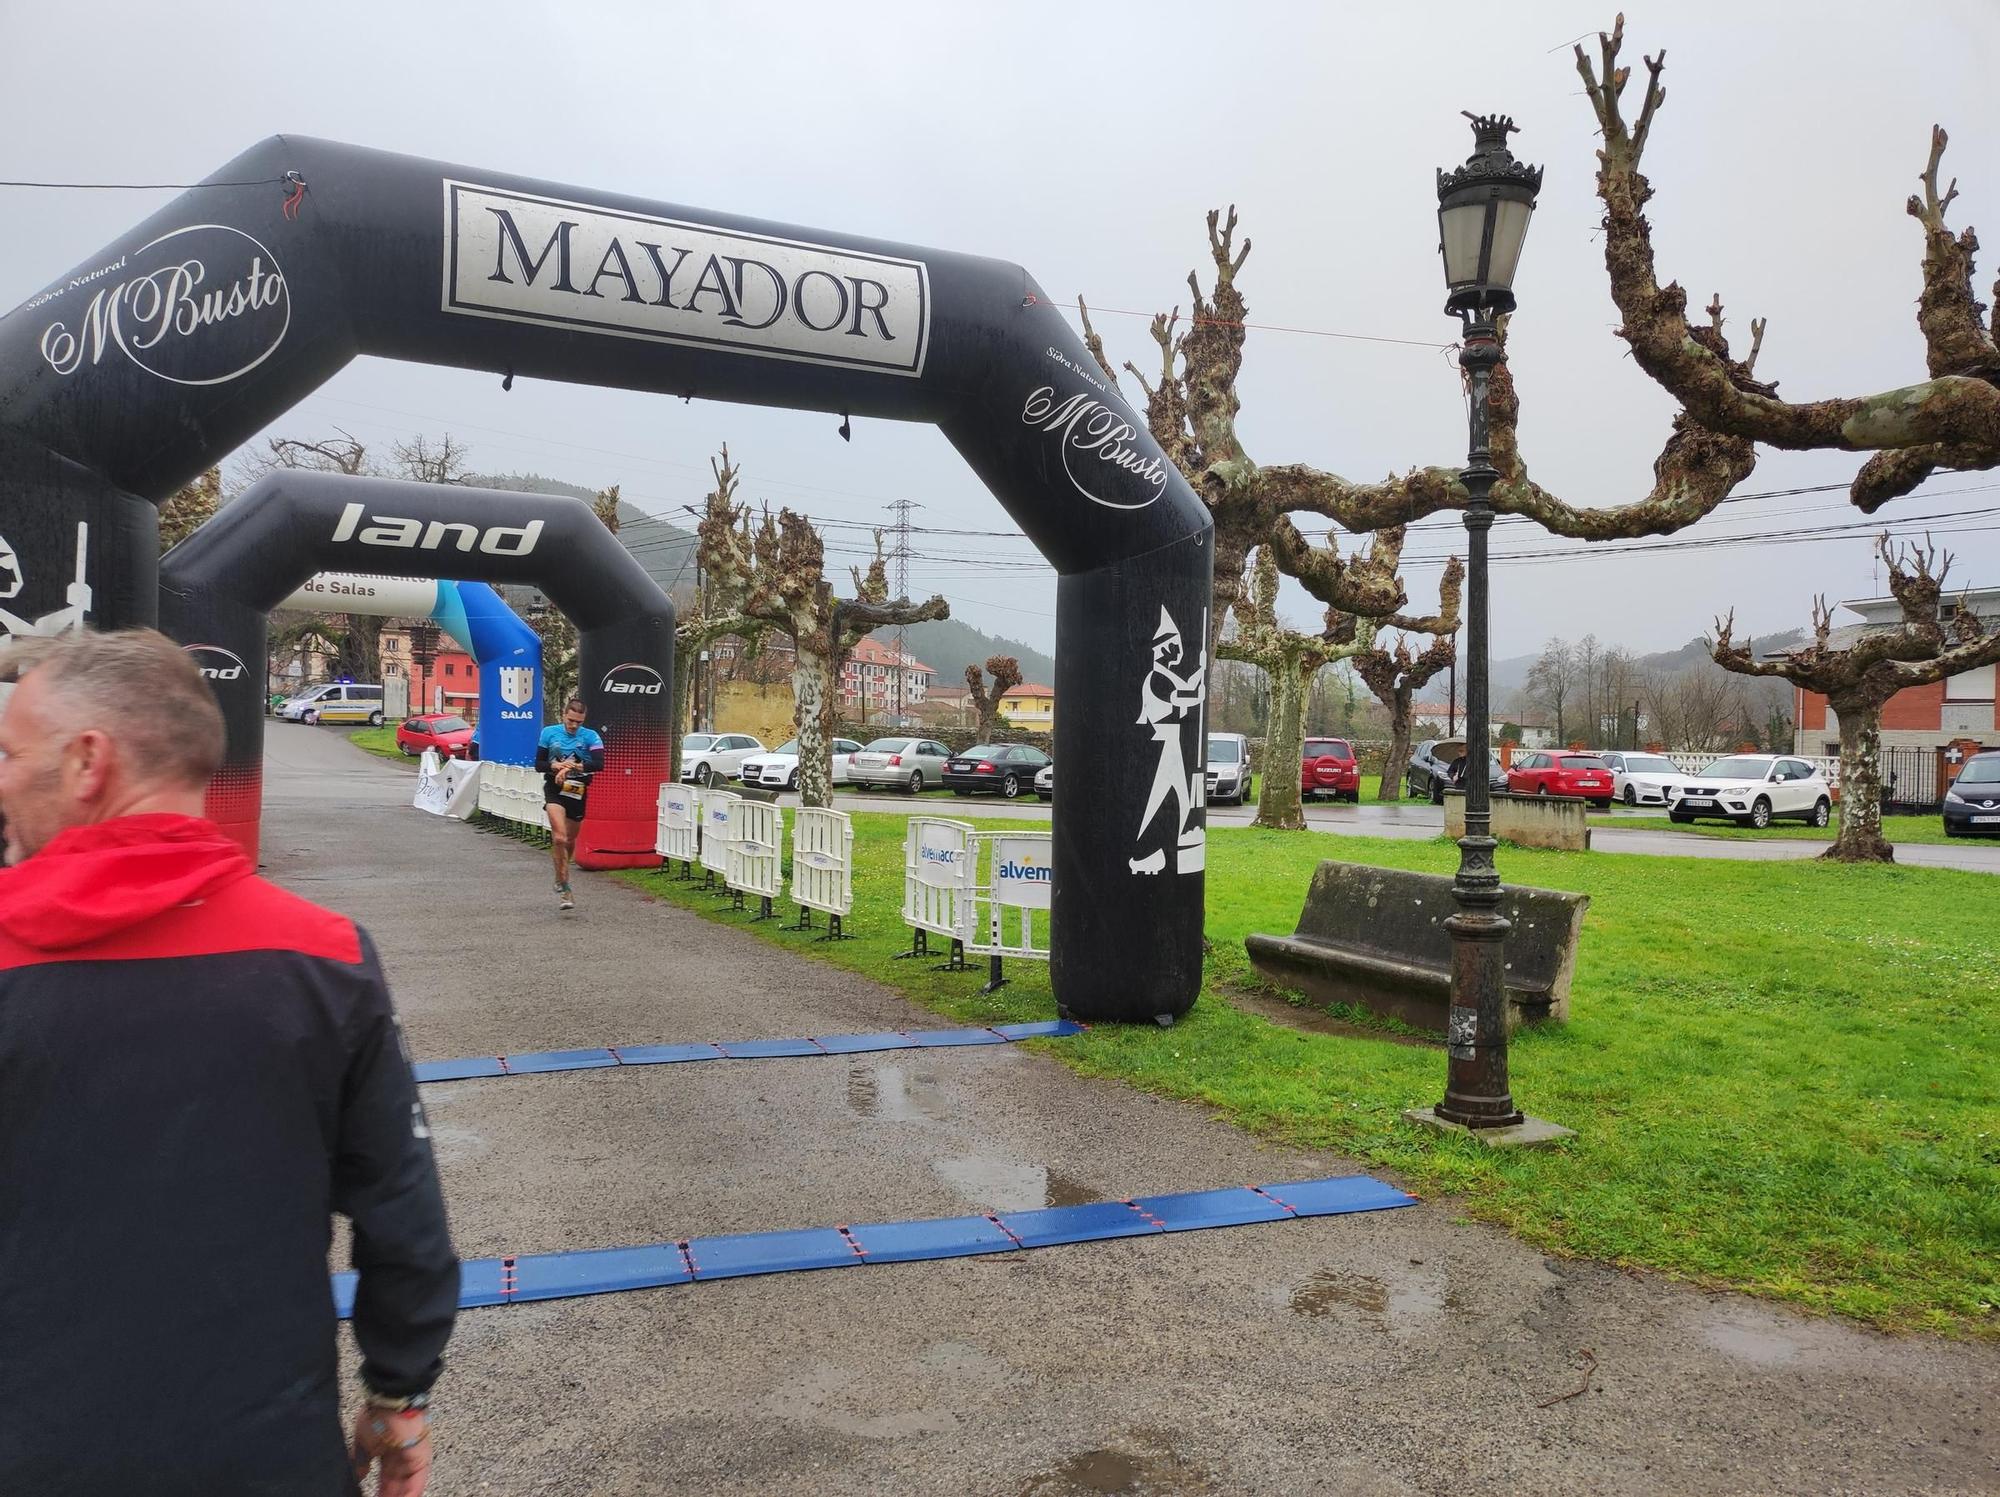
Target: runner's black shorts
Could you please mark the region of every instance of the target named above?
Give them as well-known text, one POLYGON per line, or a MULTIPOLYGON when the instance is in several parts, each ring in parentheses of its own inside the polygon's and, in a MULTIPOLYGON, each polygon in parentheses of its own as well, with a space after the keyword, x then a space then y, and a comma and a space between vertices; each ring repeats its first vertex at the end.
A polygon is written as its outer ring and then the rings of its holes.
POLYGON ((563 810, 570 821, 579 822, 584 819, 586 802, 584 797, 571 797, 560 795, 551 788, 545 788, 545 806, 554 807, 563 810))

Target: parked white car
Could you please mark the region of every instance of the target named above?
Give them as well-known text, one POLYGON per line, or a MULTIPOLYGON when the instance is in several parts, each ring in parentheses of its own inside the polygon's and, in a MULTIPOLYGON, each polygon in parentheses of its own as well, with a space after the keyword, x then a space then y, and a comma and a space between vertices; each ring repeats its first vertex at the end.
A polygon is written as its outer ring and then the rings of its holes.
POLYGON ((1231 803, 1242 805, 1253 791, 1248 738, 1240 733, 1210 733, 1207 737, 1205 776, 1205 799, 1209 804, 1231 803))
MULTIPOLYGON (((798 786, 799 750, 797 739, 792 739, 771 751, 749 757, 742 762, 739 776, 744 784, 773 789, 797 790, 798 786)), ((851 756, 862 748, 858 742, 837 737, 831 744, 831 783, 837 785, 850 783, 851 756)))
POLYGON ((1671 806, 1676 788, 1690 777, 1661 754, 1625 751, 1600 751, 1597 756, 1613 771, 1614 796, 1628 806, 1656 805, 1671 806))
POLYGON ((1831 786, 1816 766, 1802 759, 1784 755, 1752 754, 1720 758, 1675 787, 1677 797, 1670 803, 1670 820, 1687 823, 1702 817, 1727 819, 1761 829, 1777 818, 1796 818, 1824 828, 1831 816, 1831 786))
POLYGON ((764 751, 764 746, 754 736, 743 734, 689 734, 682 739, 680 780, 706 786, 716 780, 739 778, 744 761, 764 751))
POLYGON ((901 736, 874 739, 851 757, 850 780, 858 786, 895 788, 916 792, 941 786, 949 750, 934 740, 901 736))
POLYGON ((1041 801, 1051 802, 1054 794, 1054 766, 1052 762, 1043 766, 1034 779, 1036 792, 1041 801))

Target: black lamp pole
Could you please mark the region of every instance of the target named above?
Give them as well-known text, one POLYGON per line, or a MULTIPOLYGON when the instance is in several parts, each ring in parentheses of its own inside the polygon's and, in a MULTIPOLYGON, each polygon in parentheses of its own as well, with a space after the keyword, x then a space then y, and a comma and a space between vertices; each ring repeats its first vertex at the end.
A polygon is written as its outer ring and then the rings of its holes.
POLYGON ((1437 1119, 1475 1129, 1507 1127, 1524 1121, 1509 1089, 1504 943, 1511 925, 1500 912, 1502 894, 1491 830, 1490 772, 1488 538, 1494 515, 1490 495, 1499 474, 1490 463, 1488 404, 1491 373, 1505 361, 1496 319, 1514 309, 1513 273, 1543 174, 1514 160, 1506 145, 1511 119, 1471 116, 1477 143, 1472 157, 1456 172, 1438 172, 1441 243, 1450 294, 1446 311, 1460 317, 1464 328, 1459 361, 1469 394, 1469 463, 1461 476, 1468 498, 1464 521, 1468 536, 1468 674, 1465 707, 1465 829, 1452 893, 1458 911, 1444 922, 1454 942, 1447 1035, 1448 1077, 1444 1099, 1434 1109, 1437 1119))

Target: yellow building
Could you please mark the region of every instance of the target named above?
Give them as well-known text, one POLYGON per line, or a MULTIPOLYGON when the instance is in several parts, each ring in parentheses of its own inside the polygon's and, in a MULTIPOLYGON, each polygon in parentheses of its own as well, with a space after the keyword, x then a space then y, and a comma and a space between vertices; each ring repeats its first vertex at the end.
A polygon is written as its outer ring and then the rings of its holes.
POLYGON ((1010 726, 1026 731, 1053 732, 1054 692, 1050 686, 1024 682, 1004 694, 999 704, 999 714, 1010 726))

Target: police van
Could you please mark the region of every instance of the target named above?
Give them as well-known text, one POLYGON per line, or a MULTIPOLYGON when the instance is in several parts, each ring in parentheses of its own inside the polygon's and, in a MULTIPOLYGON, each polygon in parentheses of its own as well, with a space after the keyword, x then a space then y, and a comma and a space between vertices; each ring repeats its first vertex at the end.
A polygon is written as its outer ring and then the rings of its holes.
POLYGON ((277 713, 281 719, 309 724, 325 723, 364 723, 369 726, 381 726, 385 720, 383 687, 379 684, 333 683, 311 689, 286 701, 277 713))

